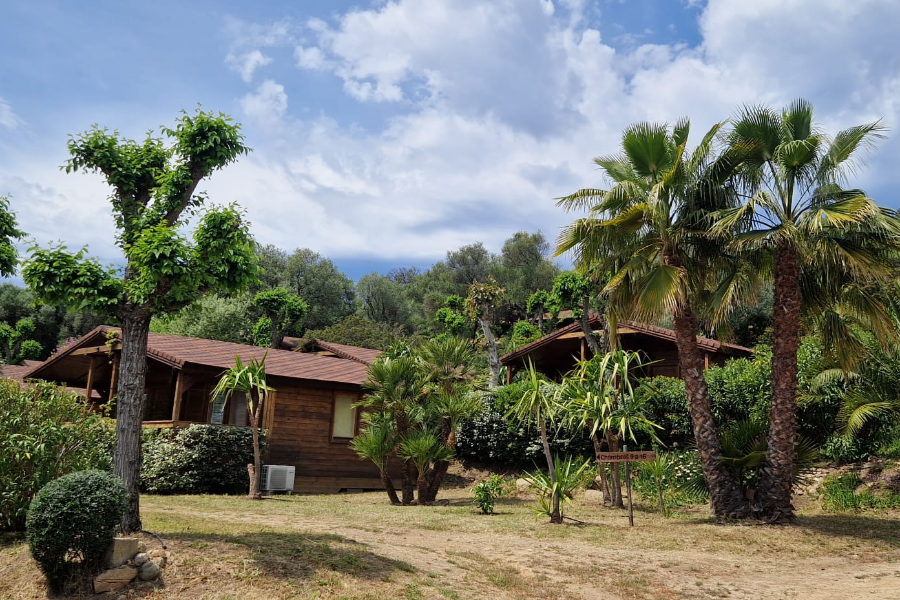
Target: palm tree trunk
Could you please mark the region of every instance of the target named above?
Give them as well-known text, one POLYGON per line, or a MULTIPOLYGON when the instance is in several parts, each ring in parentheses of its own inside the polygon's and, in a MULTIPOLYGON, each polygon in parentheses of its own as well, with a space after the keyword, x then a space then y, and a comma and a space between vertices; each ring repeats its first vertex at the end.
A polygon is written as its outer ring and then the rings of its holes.
POLYGON ((598 468, 598 474, 601 480, 601 485, 603 496, 603 500, 604 504, 611 503, 610 488, 607 477, 605 464, 601 459, 602 445, 596 433, 591 436, 595 454, 595 458, 598 468))
POLYGON ((386 491, 389 497, 390 502, 394 505, 398 505, 401 504, 399 497, 397 495, 393 482, 390 477, 386 469, 382 469, 380 475, 381 473, 381 478, 386 491))
POLYGON ((696 342, 697 325, 691 308, 686 302, 680 302, 676 308, 673 318, 681 375, 685 382, 695 440, 700 456, 706 483, 710 493, 711 512, 720 519, 744 518, 749 515, 749 507, 741 492, 740 487, 730 472, 722 465, 722 450, 717 429, 712 412, 709 392, 704 376, 704 361, 696 342))
POLYGON ((541 439, 548 466, 550 479, 552 488, 551 505, 551 523, 562 523, 560 508, 560 500, 557 482, 557 475, 554 462, 549 445, 546 428, 546 420, 541 417, 540 422, 541 439))
POLYGON ((500 365, 498 345, 490 329, 490 321, 484 317, 480 317, 479 321, 481 325, 485 339, 485 344, 487 349, 488 355, 490 372, 489 387, 493 389, 499 386, 501 363, 500 365))
MULTIPOLYGON (((401 482, 402 504, 407 505, 412 504, 414 497, 414 479, 413 475, 415 467, 411 460, 406 460, 401 467, 401 482)), ((395 429, 397 433, 397 440, 401 440, 408 433, 408 418, 403 408, 397 407, 394 412, 395 429)), ((396 447, 394 451, 396 454, 396 447)))
MULTIPOLYGON (((623 498, 621 486, 621 477, 619 463, 610 463, 612 486, 612 507, 617 508, 625 508, 623 498)), ((606 431, 606 438, 610 452, 619 452, 618 441, 618 437, 614 435, 611 431, 606 431)))
POLYGON ((582 313, 580 321, 580 326, 593 356, 597 356, 601 354, 601 350, 598 342, 594 335, 590 325, 590 315, 589 296, 585 295, 583 299, 582 313))
POLYGON ((425 473, 425 468, 419 471, 417 482, 417 504, 420 506, 426 506, 428 503, 427 497, 428 493, 428 482, 425 473))
POLYGON ((260 483, 261 463, 259 441, 259 431, 258 427, 261 402, 257 402, 256 411, 248 410, 251 422, 253 449, 254 456, 253 463, 247 465, 249 480, 250 480, 249 493, 249 499, 262 500, 262 495, 260 489, 260 483))
MULTIPOLYGON (((449 461, 438 461, 435 465, 428 486, 428 490, 426 498, 428 502, 434 502, 438 492, 446 477, 450 463, 449 461)), ((441 442, 450 448, 455 450, 455 445, 456 437, 453 431, 451 420, 445 417, 442 420, 441 442)))
POLYGON ((777 248, 774 276, 773 326, 774 338, 772 362, 772 393, 766 459, 762 470, 755 500, 760 507, 763 516, 774 522, 787 522, 796 520, 792 503, 792 486, 797 426, 797 354, 800 338, 801 314, 800 266, 795 250, 784 243, 777 248))
POLYGON ((147 365, 147 348, 151 315, 148 307, 129 304, 117 312, 122 324, 122 345, 116 409, 116 436, 114 460, 114 474, 124 481, 127 492, 127 503, 121 529, 125 534, 142 530, 140 515, 140 495, 141 437, 147 365))

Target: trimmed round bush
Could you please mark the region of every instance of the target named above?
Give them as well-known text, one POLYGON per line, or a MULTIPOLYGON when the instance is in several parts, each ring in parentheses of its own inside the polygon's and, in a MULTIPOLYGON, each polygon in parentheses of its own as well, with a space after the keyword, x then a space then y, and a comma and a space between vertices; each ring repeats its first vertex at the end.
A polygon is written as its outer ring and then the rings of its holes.
POLYGON ((72 473, 50 482, 39 491, 30 505, 26 522, 26 534, 32 555, 39 565, 52 589, 59 590, 74 569, 90 572, 98 568, 122 520, 126 505, 126 487, 118 477, 99 470, 90 470, 72 473))

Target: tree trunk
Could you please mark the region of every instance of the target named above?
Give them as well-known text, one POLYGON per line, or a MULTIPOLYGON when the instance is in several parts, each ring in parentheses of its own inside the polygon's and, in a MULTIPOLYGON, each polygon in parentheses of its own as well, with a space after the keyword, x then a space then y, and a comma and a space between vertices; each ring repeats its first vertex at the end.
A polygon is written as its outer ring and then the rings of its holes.
POLYGON ((539 306, 536 316, 537 324, 541 335, 545 334, 544 333, 544 306, 539 306))
POLYGON ((722 450, 717 428, 712 414, 709 392, 704 376, 704 361, 696 342, 697 325, 690 306, 683 301, 677 305, 673 316, 676 341, 681 375, 685 382, 695 440, 700 456, 706 483, 710 493, 711 510, 718 519, 744 518, 749 516, 749 506, 744 498, 737 481, 722 463, 722 450))
POLYGON ((755 501, 761 509, 763 516, 773 522, 790 522, 796 519, 792 502, 792 486, 797 428, 797 354, 800 337, 801 313, 800 265, 795 251, 789 245, 780 245, 777 250, 774 272, 772 390, 766 458, 761 473, 755 501))
POLYGON ((261 459, 260 456, 258 423, 260 414, 261 402, 257 402, 256 411, 251 411, 248 401, 248 412, 251 422, 253 449, 254 456, 252 464, 248 464, 247 467, 250 483, 248 495, 250 499, 261 500, 262 496, 260 489, 261 459))
POLYGON ((499 386, 501 363, 500 365, 498 345, 491 331, 489 319, 482 317, 478 319, 482 327, 488 354, 490 373, 489 387, 493 389, 499 386))
POLYGON ((390 501, 393 505, 397 505, 401 504, 399 497, 397 495, 393 482, 390 477, 386 469, 381 470, 381 478, 386 490, 389 497, 390 501))
MULTIPOLYGON (((612 486, 612 507, 617 508, 625 508, 623 498, 621 487, 621 477, 619 463, 610 463, 612 486)), ((618 438, 610 431, 606 431, 606 438, 610 452, 619 452, 618 438)))
POLYGON ((280 334, 279 328, 276 322, 275 318, 270 318, 270 348, 276 349, 280 347, 282 341, 284 336, 280 334))
POLYGON ((604 504, 611 503, 610 490, 609 483, 607 479, 605 464, 601 459, 602 445, 596 433, 591 436, 595 454, 595 458, 598 468, 598 474, 601 480, 601 485, 603 496, 603 500, 604 504))
MULTIPOLYGON (((449 461, 438 461, 434 466, 432 476, 428 484, 428 491, 425 499, 432 504, 434 502, 441 486, 446 477, 450 463, 449 461)), ((450 418, 442 417, 442 423, 441 442, 450 448, 455 449, 456 436, 452 428, 452 424, 450 418)))
POLYGON ((417 484, 417 504, 420 506, 425 506, 429 503, 427 499, 428 493, 428 483, 424 469, 418 473, 417 484))
POLYGON ((141 428, 143 415, 147 361, 147 347, 151 314, 148 306, 127 305, 118 312, 122 325, 122 345, 116 409, 116 438, 114 460, 114 474, 124 481, 127 492, 127 504, 122 524, 122 533, 133 533, 141 530, 140 507, 141 428))
POLYGON ((551 501, 551 523, 562 524, 562 519, 560 511, 560 498, 557 483, 557 475, 554 462, 549 445, 546 428, 546 420, 542 418, 540 421, 540 426, 541 438, 544 451, 548 466, 552 490, 551 501))
MULTIPOLYGON (((414 497, 414 479, 412 474, 415 468, 414 464, 409 460, 403 462, 401 469, 401 482, 402 504, 407 505, 412 504, 414 497)), ((394 412, 395 429, 397 434, 397 441, 402 440, 408 431, 408 418, 404 410, 398 407, 394 412)), ((393 450, 396 454, 397 449, 393 450)))
POLYGON ((602 353, 600 346, 592 331, 590 323, 590 315, 589 296, 585 295, 583 299, 582 308, 582 313, 580 321, 580 326, 593 356, 597 356, 602 353))

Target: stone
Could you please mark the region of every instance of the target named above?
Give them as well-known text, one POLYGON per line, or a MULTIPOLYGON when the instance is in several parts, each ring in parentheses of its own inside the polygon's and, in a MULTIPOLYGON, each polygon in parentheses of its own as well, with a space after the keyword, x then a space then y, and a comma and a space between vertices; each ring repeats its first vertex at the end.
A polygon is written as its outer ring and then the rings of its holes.
POLYGON ((104 562, 109 570, 123 565, 133 558, 139 552, 139 542, 138 538, 126 537, 115 537, 110 547, 107 551, 104 562))
POLYGON ((141 552, 134 556, 132 560, 135 566, 141 566, 150 560, 150 557, 145 553, 141 552))
POLYGON ((594 480, 592 485, 591 488, 597 490, 602 490, 603 488, 603 479, 598 475, 594 480))
POLYGON ((160 568, 164 568, 170 555, 167 551, 159 549, 151 550, 148 557, 156 563, 160 568))
POLYGON ((603 493, 598 490, 589 489, 584 492, 583 498, 585 502, 590 503, 603 504, 603 493))
POLYGON ((105 571, 94 578, 94 589, 95 593, 119 590, 127 586, 138 574, 138 569, 125 565, 105 571))
POLYGON ((139 568, 138 577, 143 581, 149 581, 158 577, 160 573, 160 568, 158 564, 152 560, 148 560, 139 568))
POLYGON ((516 487, 518 492, 526 492, 530 490, 532 486, 528 481, 522 478, 516 479, 516 487))

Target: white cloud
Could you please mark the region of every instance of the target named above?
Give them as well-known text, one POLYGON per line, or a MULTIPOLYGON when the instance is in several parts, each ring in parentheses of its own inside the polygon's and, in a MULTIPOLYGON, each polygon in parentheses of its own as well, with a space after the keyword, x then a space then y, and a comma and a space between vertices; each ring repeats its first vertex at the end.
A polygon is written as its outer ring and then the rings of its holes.
POLYGON ((8 102, 5 101, 3 97, 0 97, 0 125, 10 129, 14 129, 22 123, 22 119, 15 114, 8 102))
POLYGON ((283 85, 279 84, 272 80, 268 79, 260 84, 255 92, 251 92, 242 97, 239 102, 244 114, 266 128, 274 127, 279 123, 287 110, 288 98, 283 85))
POLYGON ((327 66, 328 62, 321 50, 317 47, 304 48, 302 45, 295 48, 295 57, 297 62, 297 66, 304 69, 317 70, 323 69, 327 66))
POLYGON ((263 55, 261 51, 257 49, 252 51, 238 55, 230 53, 226 56, 225 63, 231 70, 239 73, 246 84, 252 81, 254 72, 260 67, 270 64, 272 60, 270 57, 263 55))

